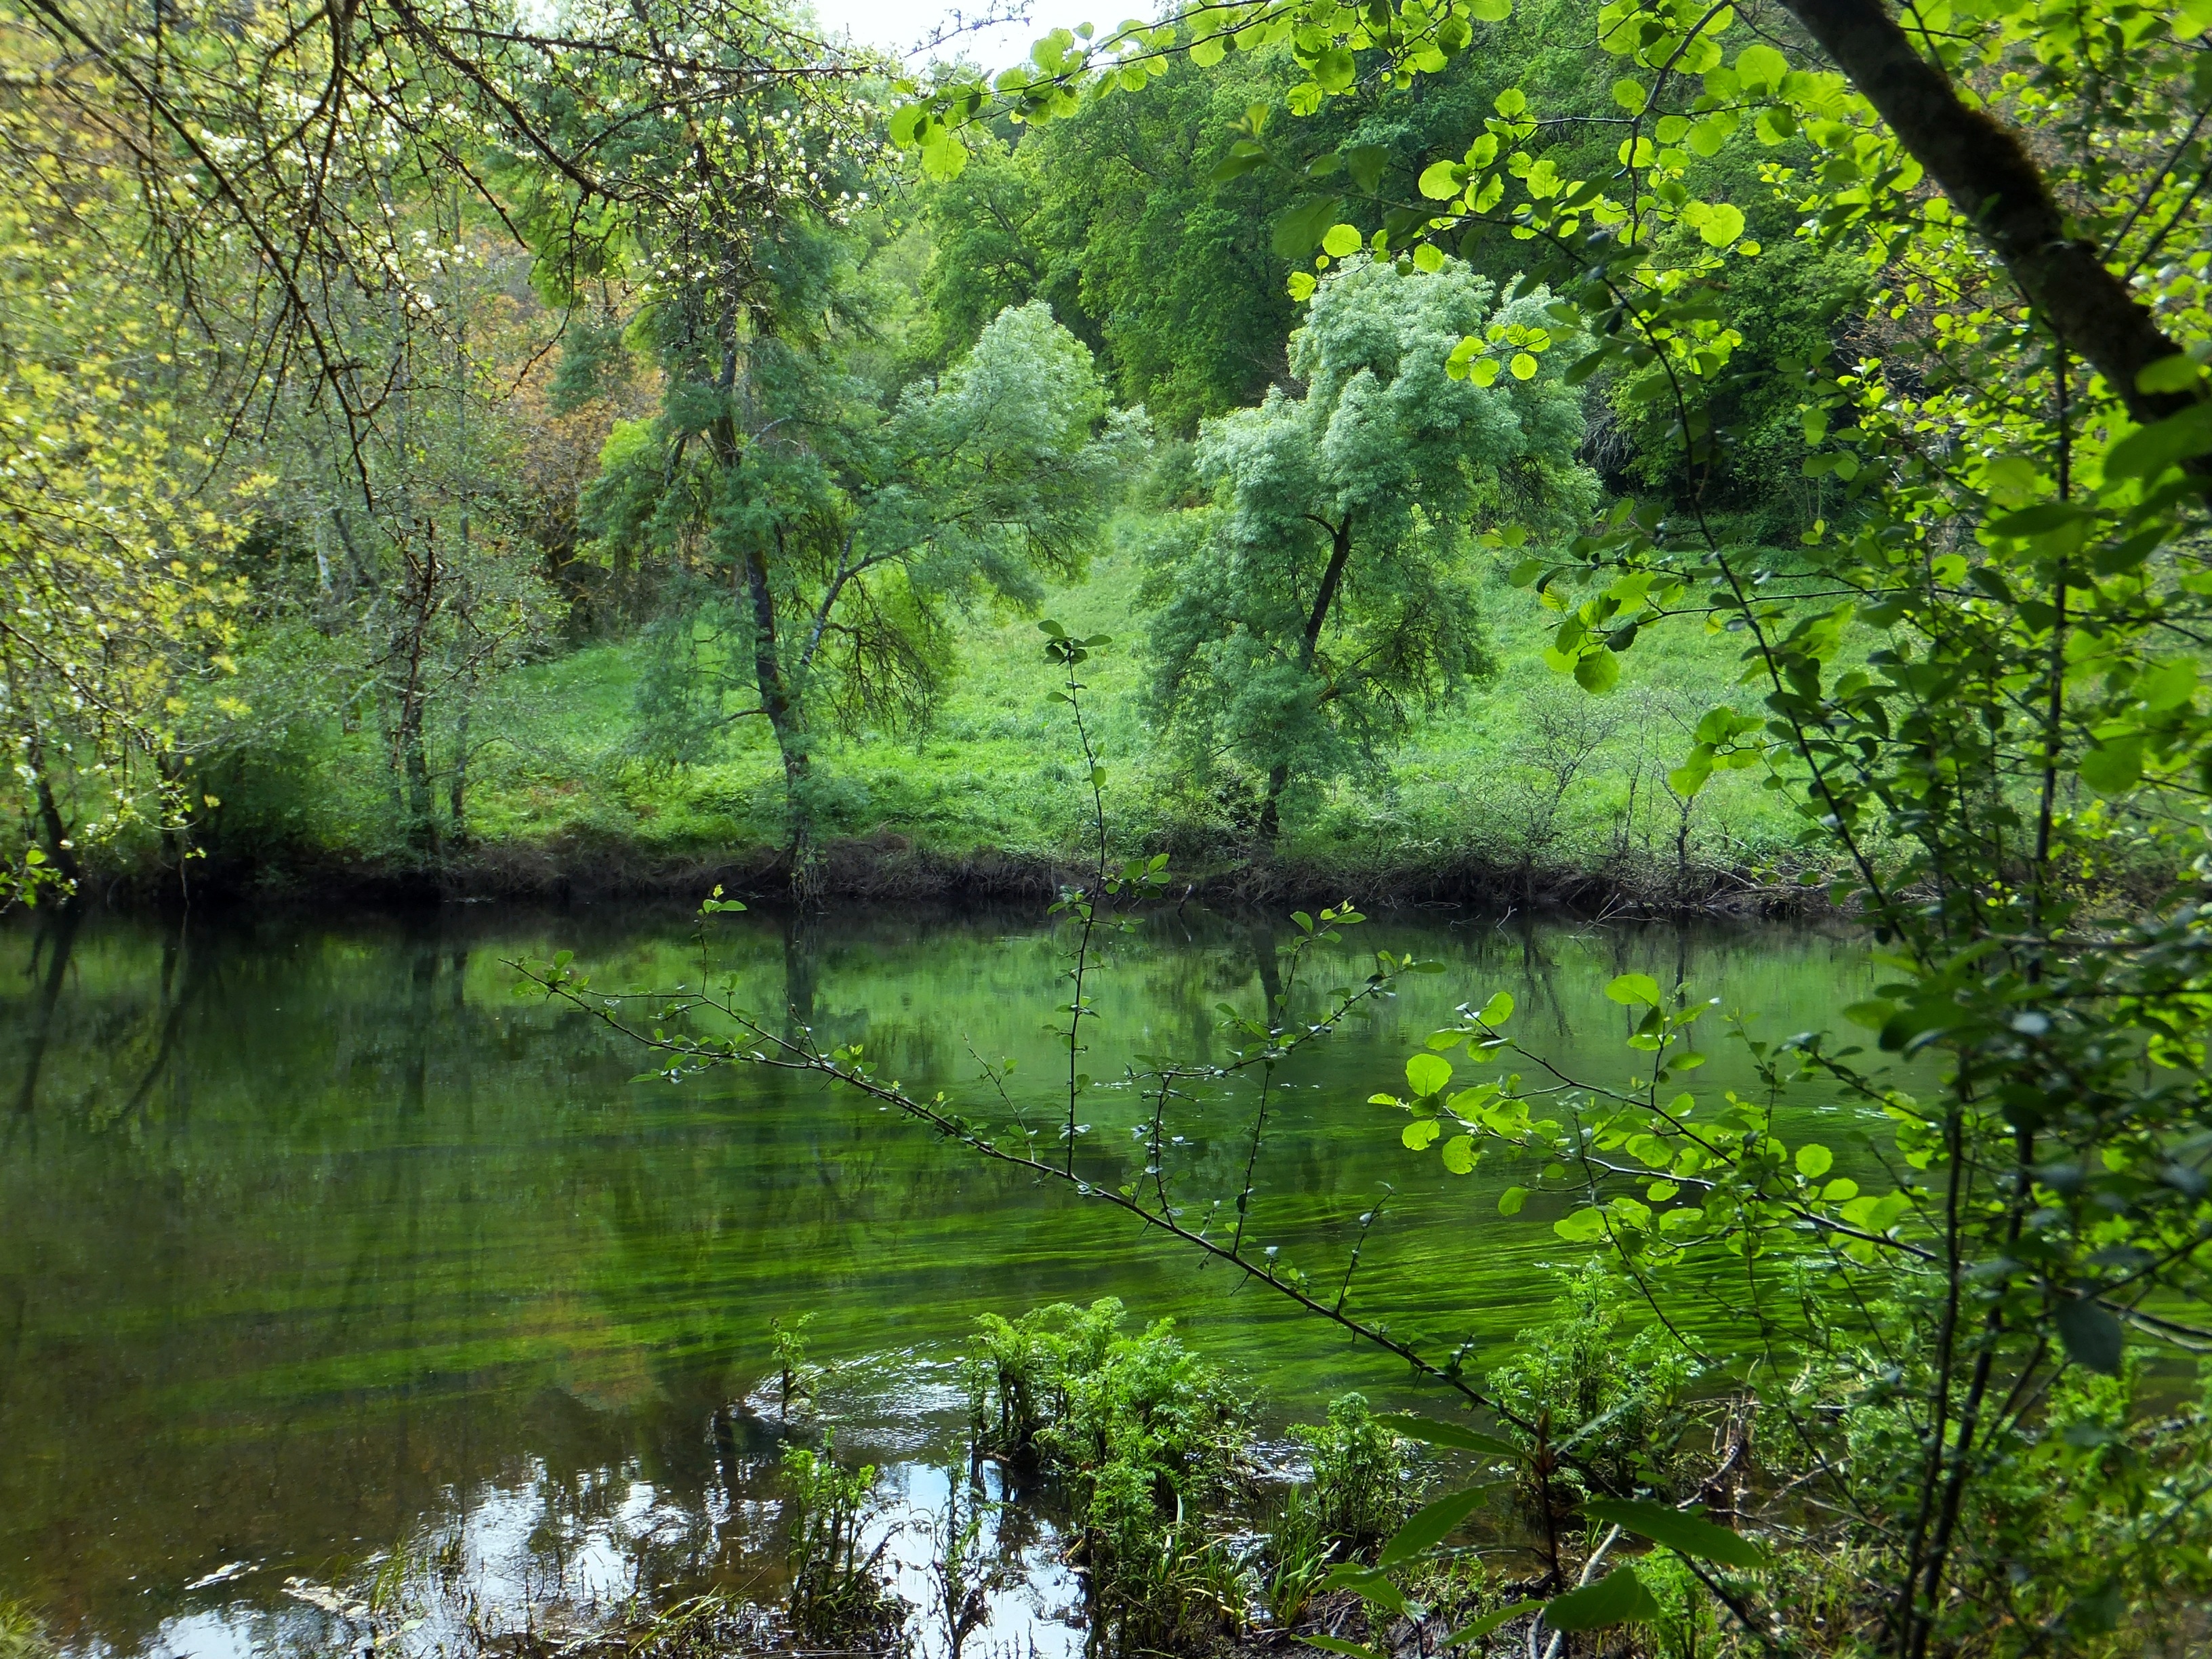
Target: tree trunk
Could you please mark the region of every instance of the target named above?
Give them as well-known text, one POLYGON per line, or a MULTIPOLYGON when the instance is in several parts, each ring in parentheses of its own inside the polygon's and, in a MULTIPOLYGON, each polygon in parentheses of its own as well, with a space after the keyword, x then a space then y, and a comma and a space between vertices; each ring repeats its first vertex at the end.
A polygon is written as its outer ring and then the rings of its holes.
POLYGON ((2119 277, 2106 267, 2094 242, 2068 234, 2063 214, 2016 132, 1961 100, 1948 75, 1923 58, 1880 0, 1784 0, 1786 6, 1848 77, 1961 213, 1984 234, 2039 319, 2094 366, 2137 421, 2148 422, 2177 412, 2196 400, 2186 393, 2146 393, 2136 389, 2140 370, 2180 350, 2119 277))
POLYGON ((434 858, 440 849, 433 787, 428 769, 423 730, 424 708, 419 685, 404 687, 395 739, 403 768, 407 840, 410 849, 434 858))
MULTIPOLYGON (((1318 642, 1340 586, 1349 560, 1353 520, 1348 512, 1340 524, 1327 526, 1331 532, 1331 553, 1301 639, 1297 662, 1302 673, 1310 673, 1317 653, 1318 642)), ((1291 775, 1287 761, 1281 761, 1271 769, 1267 796, 1261 811, 1259 828, 1262 840, 1272 848, 1279 834, 1279 804, 1291 775)))
POLYGON ((765 550, 757 540, 747 550, 741 568, 752 615, 755 680, 761 703, 778 744, 786 777, 790 875, 793 895, 803 901, 814 897, 815 876, 811 817, 807 795, 809 758, 803 713, 793 698, 783 672, 776 631, 776 612, 765 550))
POLYGON ((46 841, 45 851, 49 866, 74 888, 82 878, 82 866, 70 843, 69 830, 52 790, 44 760, 42 742, 34 735, 26 750, 26 763, 31 769, 40 824, 46 841))
POLYGON ((471 692, 465 690, 457 714, 453 758, 450 785, 451 842, 457 847, 466 846, 468 839, 465 810, 469 756, 469 735, 472 702, 471 692))

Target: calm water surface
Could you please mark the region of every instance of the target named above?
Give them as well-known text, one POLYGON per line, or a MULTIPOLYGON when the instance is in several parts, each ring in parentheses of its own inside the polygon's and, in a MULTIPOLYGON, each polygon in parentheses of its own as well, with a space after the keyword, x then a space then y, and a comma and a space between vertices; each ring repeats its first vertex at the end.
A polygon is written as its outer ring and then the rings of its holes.
MULTIPOLYGON (((758 1589, 772 1541, 779 1431, 763 1394, 770 1317, 812 1311, 811 1351, 841 1367, 823 1401, 842 1449, 879 1464, 886 1516, 940 1508, 964 1413, 951 1362, 974 1315, 1114 1294, 1142 1320, 1169 1314, 1291 1421, 1348 1386, 1396 1398, 1403 1372, 1338 1342, 1110 1212, 936 1143, 911 1125, 812 1083, 757 1072, 638 1082, 646 1059, 585 1015, 517 999, 508 959, 572 948, 599 988, 668 986, 699 976, 689 917, 628 906, 550 913, 473 906, 386 919, 44 920, 0 932, 0 1595, 30 1607, 74 1650, 144 1656, 307 1650, 343 1638, 343 1620, 286 1590, 287 1579, 357 1587, 392 1551, 440 1562, 487 1606, 711 1583, 758 1589)), ((1601 987, 1631 969, 1691 983, 1775 1035, 1826 1022, 1875 977, 1863 942, 1805 930, 1576 927, 1437 912, 1385 915, 1353 932, 1317 983, 1356 981, 1376 947, 1444 961, 1291 1067, 1270 1130, 1251 1224, 1289 1262, 1339 1275, 1361 1215, 1387 1195, 1352 1299, 1402 1334, 1494 1352, 1551 1298, 1549 1216, 1498 1217, 1504 1170, 1456 1178, 1399 1146, 1395 1114, 1364 1103, 1459 1002, 1510 990, 1521 1035, 1593 1079, 1622 1075, 1624 1017, 1601 987)), ((754 914, 724 923, 718 948, 756 1008, 793 1009, 826 1042, 854 1042, 906 1083, 973 1093, 978 1057, 1014 1060, 1015 1097, 1049 1123, 1065 1054, 1048 1027, 1066 943, 1032 914, 877 913, 795 921, 754 914)), ((1112 941, 1097 979, 1083 1157, 1093 1176, 1121 1179, 1137 1147, 1138 1101, 1115 1079, 1133 1054, 1221 1058, 1220 1004, 1255 1011, 1288 940, 1261 922, 1186 911, 1112 941)), ((1048 1655, 1073 1650, 1075 1590, 1035 1516, 1004 1540, 1030 1568, 994 1610, 993 1633, 1048 1655)), ((1195 1212, 1241 1185, 1249 1093, 1186 1109, 1170 1170, 1195 1212)), ((923 1595, 927 1540, 908 1528, 890 1549, 915 1600, 923 1595)), ((1750 1080, 1727 1042, 1709 1041, 1708 1089, 1750 1080)))

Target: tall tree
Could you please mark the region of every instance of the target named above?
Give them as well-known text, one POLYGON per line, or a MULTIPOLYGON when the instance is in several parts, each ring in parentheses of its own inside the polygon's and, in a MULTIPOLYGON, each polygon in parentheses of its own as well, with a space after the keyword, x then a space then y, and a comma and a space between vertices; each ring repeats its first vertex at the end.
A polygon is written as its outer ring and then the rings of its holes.
POLYGON ((1428 272, 1357 258, 1330 271, 1315 291, 1306 323, 1291 337, 1288 362, 1303 393, 1271 390, 1261 404, 1204 424, 1196 447, 1195 470, 1213 499, 1160 538, 1146 592, 1152 601, 1153 700, 1162 721, 1201 757, 1233 756, 1265 778, 1260 832, 1272 841, 1291 781, 1334 776, 1405 728, 1410 704, 1441 700, 1489 669, 1480 618, 1480 575, 1469 526, 1480 517, 1507 515, 1561 529, 1595 505, 1595 479, 1573 459, 1583 431, 1577 396, 1519 346, 1545 329, 1540 295, 1497 308, 1492 286, 1455 262, 1428 272), (1511 370, 1471 374, 1458 350, 1463 337, 1494 333, 1511 370))
POLYGON ((952 369, 887 398, 844 365, 834 337, 801 344, 775 337, 749 340, 744 368, 704 398, 680 387, 661 417, 618 431, 585 506, 600 544, 655 544, 719 572, 720 599, 680 619, 687 663, 673 690, 693 732, 760 717, 773 732, 785 776, 793 881, 803 890, 812 876, 815 747, 821 729, 926 718, 949 667, 949 611, 980 599, 1031 606, 1042 597, 1041 577, 1078 574, 1145 431, 1141 417, 1111 412, 1085 348, 1037 301, 1001 311, 952 369), (704 673, 696 660, 702 627, 709 635, 704 673))

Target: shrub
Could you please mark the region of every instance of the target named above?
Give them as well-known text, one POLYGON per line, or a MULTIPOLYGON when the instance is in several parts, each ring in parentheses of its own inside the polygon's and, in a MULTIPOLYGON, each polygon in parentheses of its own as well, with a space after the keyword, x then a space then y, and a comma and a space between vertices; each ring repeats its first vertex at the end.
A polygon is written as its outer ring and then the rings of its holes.
POLYGON ((1376 1420, 1364 1395, 1351 1392, 1331 1402, 1323 1425, 1297 1426, 1292 1435, 1309 1449, 1312 1463, 1311 1500, 1313 1515, 1322 1537, 1355 1553, 1371 1551, 1399 1528, 1411 1508, 1407 1443, 1376 1420))

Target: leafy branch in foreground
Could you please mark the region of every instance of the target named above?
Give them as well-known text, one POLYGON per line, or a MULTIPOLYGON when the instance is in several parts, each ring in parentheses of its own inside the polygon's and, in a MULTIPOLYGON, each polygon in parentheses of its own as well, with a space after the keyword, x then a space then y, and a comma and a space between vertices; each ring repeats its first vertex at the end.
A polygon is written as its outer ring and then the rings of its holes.
MULTIPOLYGON (((1553 1632, 1553 1659, 1563 1635, 1659 1617, 1658 1606, 1631 1564, 1597 1572, 1624 1530, 1675 1550, 1748 1630, 1759 1627, 1741 1587, 1723 1583, 1708 1563, 1750 1568, 1765 1560, 1758 1547, 1697 1516, 1632 1498, 1620 1479, 1553 1432, 1547 1410, 1530 1413, 1474 1383, 1457 1353, 1440 1361, 1348 1305, 1361 1252, 1382 1206, 1369 1209, 1334 1290, 1259 1244, 1251 1216, 1277 1072, 1304 1048, 1331 1035, 1355 1010, 1391 994, 1399 975, 1437 967, 1382 951, 1362 983, 1328 990, 1318 1017, 1299 1021, 1292 1013, 1300 975, 1363 916, 1348 903, 1292 916, 1299 933, 1257 1018, 1224 1006, 1226 1026, 1242 1042, 1220 1065, 1145 1058, 1126 1078, 1149 1103, 1142 1168, 1119 1182, 1079 1174, 1074 1152, 1089 1075, 1079 1069, 1084 1024, 1100 1017, 1086 994, 1099 926, 1131 926, 1127 902, 1157 891, 1166 879, 1164 857, 1111 862, 1104 793, 1109 775, 1083 713, 1081 666, 1109 642, 1104 636, 1078 637, 1051 620, 1041 624, 1048 659, 1066 673, 1054 696, 1069 708, 1086 766, 1092 865, 1085 881, 1065 887, 1053 910, 1076 923, 1068 971, 1066 1114, 1058 1156, 1042 1151, 1006 1089, 1006 1069, 984 1064, 980 1079, 1009 1122, 961 1109, 943 1090, 924 1096, 883 1076, 857 1044, 823 1050, 804 1024, 759 1018, 738 1000, 737 975, 713 969, 711 920, 745 908, 718 889, 700 906, 701 986, 669 994, 605 994, 562 951, 547 963, 519 963, 519 992, 562 1000, 666 1059, 649 1077, 675 1081, 729 1064, 817 1075, 889 1107, 981 1158, 1068 1187, 1257 1280, 1301 1310, 1391 1355, 1507 1425, 1507 1437, 1454 1422, 1407 1416, 1376 1419, 1381 1431, 1521 1465, 1545 1508, 1544 1588, 1555 1594, 1513 1604, 1443 1638, 1447 1646, 1466 1646, 1521 1616, 1553 1632), (1246 1074, 1258 1081, 1229 1237, 1212 1233, 1218 1199, 1193 1226, 1168 1170, 1170 1104, 1246 1074), (1611 1510, 1568 1497, 1613 1531, 1574 1566, 1554 1476, 1570 1472, 1585 1492, 1615 1495, 1611 1510), (726 1035, 702 1036, 691 1026, 722 1024, 726 1035)), ((1380 1619, 1426 1615, 1397 1581, 1403 1570, 1431 1558, 1491 1492, 1487 1486, 1449 1494, 1422 1509, 1383 1543, 1373 1564, 1348 1559, 1320 1581, 1322 1589, 1352 1590, 1380 1619)), ((1329 1635, 1306 1638, 1332 1652, 1380 1659, 1381 1650, 1329 1635)), ((1449 1168, 1473 1168, 1456 1140, 1444 1150, 1449 1168)), ((1433 1054, 1416 1057, 1416 1070, 1443 1066, 1433 1054)))
POLYGON ((717 888, 700 908, 701 986, 664 994, 595 990, 567 951, 545 962, 519 962, 520 992, 561 1000, 666 1059, 654 1076, 677 1080, 721 1066, 744 1065, 817 1075, 876 1100, 987 1159, 1062 1183, 1241 1270, 1297 1304, 1393 1355, 1478 1406, 1490 1404, 1452 1363, 1437 1360, 1347 1310, 1349 1273, 1335 1291, 1248 1241, 1247 1222, 1274 1073, 1299 1051, 1331 1036, 1354 1011, 1390 995, 1401 974, 1438 971, 1437 965, 1381 951, 1359 983, 1329 989, 1317 1017, 1293 1022, 1289 994, 1304 963, 1364 919, 1348 902, 1293 918, 1300 930, 1279 992, 1259 1019, 1233 1017, 1244 1043, 1219 1065, 1146 1060, 1127 1078, 1152 1102, 1145 1168, 1126 1182, 1101 1181, 1079 1173, 1073 1154, 1089 1075, 1079 1069, 1084 1024, 1099 1017, 1085 992, 1098 927, 1127 922, 1127 903, 1158 891, 1166 882, 1165 858, 1156 855, 1112 863, 1103 793, 1108 775, 1083 715, 1079 666, 1108 642, 1104 636, 1077 637, 1050 619, 1042 623, 1049 659, 1067 672, 1057 697, 1070 708, 1088 768, 1092 867, 1084 881, 1066 886, 1054 910, 1076 922, 1066 1039, 1070 1056, 1060 1156, 1042 1155, 1006 1089, 1005 1071, 985 1064, 978 1081, 1005 1114, 1000 1121, 963 1109, 943 1090, 924 1096, 881 1075, 859 1044, 823 1049, 808 1027, 757 1015, 739 1002, 737 975, 714 970, 708 925, 712 917, 745 908, 717 888), (1187 1219, 1167 1170, 1169 1104, 1198 1085, 1218 1085, 1249 1073, 1261 1079, 1235 1232, 1224 1242, 1187 1219), (722 1024, 730 1034, 708 1036, 683 1028, 696 1022, 722 1024))

